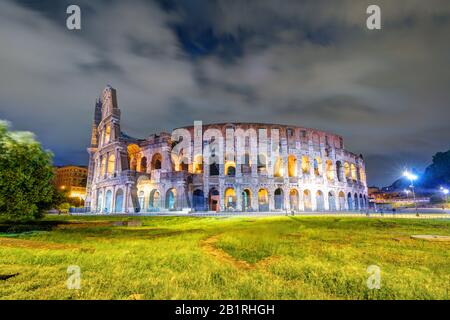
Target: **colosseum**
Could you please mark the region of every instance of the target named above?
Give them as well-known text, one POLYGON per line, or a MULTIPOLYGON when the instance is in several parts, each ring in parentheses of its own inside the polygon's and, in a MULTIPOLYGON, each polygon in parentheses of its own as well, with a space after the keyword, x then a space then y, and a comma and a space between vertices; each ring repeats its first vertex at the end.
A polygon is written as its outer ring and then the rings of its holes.
POLYGON ((90 156, 87 186, 86 210, 93 213, 142 213, 175 212, 179 213, 212 212, 284 212, 288 213, 318 211, 359 211, 367 209, 368 203, 365 167, 362 156, 344 150, 343 138, 337 135, 313 129, 296 126, 256 123, 229 123, 204 125, 196 121, 193 126, 175 129, 171 134, 163 132, 140 139, 130 137, 121 130, 120 122, 121 114, 117 102, 116 90, 108 86, 103 91, 95 106, 91 143, 88 151, 90 156))

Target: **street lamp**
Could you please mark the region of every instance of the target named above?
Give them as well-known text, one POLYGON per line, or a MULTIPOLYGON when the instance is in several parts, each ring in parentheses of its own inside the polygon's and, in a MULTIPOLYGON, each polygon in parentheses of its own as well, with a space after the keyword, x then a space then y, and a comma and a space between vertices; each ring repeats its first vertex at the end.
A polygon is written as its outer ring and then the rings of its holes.
POLYGON ((442 188, 440 188, 445 197, 446 202, 448 202, 448 198, 449 190, 446 188, 440 187, 442 188))
POLYGON ((414 181, 418 179, 417 175, 416 175, 412 173, 407 170, 406 169, 403 173, 403 176, 410 180, 411 184, 411 188, 412 190, 416 214, 418 217, 418 211, 416 199, 414 187, 414 181))
POLYGON ((404 189, 404 191, 408 200, 409 196, 410 190, 406 189, 404 189))

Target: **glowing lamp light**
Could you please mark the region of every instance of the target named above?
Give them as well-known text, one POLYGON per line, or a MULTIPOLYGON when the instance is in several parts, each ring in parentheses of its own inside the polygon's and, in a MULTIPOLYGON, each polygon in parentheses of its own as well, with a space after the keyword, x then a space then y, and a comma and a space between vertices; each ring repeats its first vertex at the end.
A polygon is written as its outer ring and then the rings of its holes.
POLYGON ((414 174, 406 170, 406 171, 403 172, 403 176, 404 176, 410 180, 413 181, 417 179, 418 178, 417 175, 414 174))
POLYGON ((446 196, 449 192, 449 190, 447 189, 443 189, 442 191, 446 196))

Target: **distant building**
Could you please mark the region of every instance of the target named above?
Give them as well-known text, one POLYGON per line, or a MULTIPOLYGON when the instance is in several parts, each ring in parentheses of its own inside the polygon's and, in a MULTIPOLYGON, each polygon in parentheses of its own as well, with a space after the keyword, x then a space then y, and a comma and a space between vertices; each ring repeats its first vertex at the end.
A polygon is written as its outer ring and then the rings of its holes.
POLYGON ((69 166, 55 167, 55 184, 58 189, 67 191, 70 198, 78 198, 84 200, 86 197, 86 186, 88 171, 87 167, 79 166, 69 166))

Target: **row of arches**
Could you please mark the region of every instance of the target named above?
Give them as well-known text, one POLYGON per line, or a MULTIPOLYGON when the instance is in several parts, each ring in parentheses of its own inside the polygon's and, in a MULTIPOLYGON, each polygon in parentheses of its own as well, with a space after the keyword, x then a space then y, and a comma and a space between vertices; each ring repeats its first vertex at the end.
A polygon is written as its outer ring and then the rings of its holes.
MULTIPOLYGON (((315 177, 323 177, 323 170, 325 170, 326 177, 329 181, 333 181, 337 177, 339 181, 344 181, 343 177, 345 174, 346 179, 365 181, 365 176, 363 168, 359 168, 354 164, 350 164, 346 161, 343 168, 341 161, 337 161, 334 165, 332 160, 326 160, 323 168, 322 159, 319 157, 314 158, 311 165, 310 157, 302 156, 301 161, 301 167, 302 175, 309 176, 312 170, 315 177)), ((293 155, 289 155, 287 161, 287 177, 297 177, 298 175, 297 157, 293 155)), ((273 170, 274 177, 283 177, 285 174, 285 165, 282 157, 278 157, 275 162, 273 170)), ((267 156, 259 154, 258 156, 257 173, 267 173, 267 156)), ((235 176, 236 172, 236 163, 233 161, 226 161, 224 165, 224 172, 225 176, 235 176)), ((219 175, 219 165, 215 163, 209 165, 210 176, 215 176, 219 175)), ((241 171, 249 173, 252 170, 244 170, 252 167, 247 154, 241 171)), ((201 161, 195 161, 194 172, 197 173, 202 173, 201 161)))
POLYGON ((111 175, 115 172, 116 168, 116 157, 114 153, 108 153, 100 157, 100 168, 99 172, 101 176, 105 176, 106 174, 111 175))
MULTIPOLYGON (((288 209, 296 211, 323 211, 362 210, 368 207, 367 198, 364 194, 350 193, 346 195, 342 191, 338 193, 337 198, 333 191, 328 192, 328 207, 325 206, 325 194, 319 189, 313 194, 310 190, 306 189, 300 194, 298 190, 294 188, 290 190, 287 198, 289 203, 285 203, 285 196, 283 188, 277 188, 273 193, 273 209, 277 211, 288 209), (313 205, 312 196, 315 196, 315 207, 313 205), (304 205, 300 208, 300 202, 304 205)), ((227 211, 238 209, 237 196, 234 188, 226 188, 222 200, 218 188, 211 188, 206 196, 202 189, 194 189, 192 196, 192 209, 196 211, 221 211, 223 202, 223 208, 227 211)), ((139 207, 139 212, 148 212, 159 211, 162 209, 173 210, 177 210, 177 193, 175 188, 168 189, 163 198, 159 189, 154 189, 147 195, 141 190, 138 195, 139 207)), ((264 188, 258 189, 256 199, 257 203, 253 204, 254 199, 253 192, 250 188, 246 188, 241 191, 240 204, 239 209, 243 211, 271 211, 270 200, 271 202, 269 191, 264 188)), ((113 192, 109 189, 103 196, 103 191, 99 190, 97 197, 97 211, 105 213, 119 212, 124 212, 124 194, 123 190, 119 188, 115 193, 113 202, 113 192)))
MULTIPOLYGON (((288 201, 290 210, 300 211, 300 201, 302 201, 304 211, 326 211, 324 192, 319 190, 314 194, 315 198, 315 208, 313 207, 312 194, 310 190, 306 189, 300 195, 298 190, 294 188, 289 190, 288 201)), ((328 210, 332 211, 337 210, 359 210, 367 208, 367 198, 364 194, 348 193, 347 196, 341 191, 338 195, 338 199, 333 191, 328 192, 328 210)), ((259 211, 270 211, 270 200, 269 191, 264 188, 258 189, 257 200, 257 204, 252 205, 253 197, 253 193, 250 188, 246 188, 241 191, 241 204, 240 209, 243 211, 252 211, 255 209, 259 211)), ((215 188, 211 188, 206 198, 203 191, 199 189, 194 190, 193 195, 193 209, 197 211, 209 210, 210 211, 219 211, 221 208, 220 192, 215 188)), ((238 207, 236 192, 234 188, 227 188, 224 193, 223 202, 223 206, 225 210, 236 210, 238 207)), ((281 188, 276 188, 273 194, 273 210, 285 210, 287 207, 285 200, 284 190, 281 188)))
MULTIPOLYGON (((302 156, 300 168, 303 176, 309 176, 322 177, 325 173, 325 177, 330 181, 334 181, 336 177, 338 181, 343 182, 347 180, 360 181, 365 182, 365 173, 363 168, 359 167, 352 163, 337 161, 334 163, 329 159, 323 164, 321 157, 316 157, 311 160, 308 156, 302 156)), ((133 144, 128 146, 128 155, 130 167, 132 171, 146 172, 149 165, 151 170, 157 170, 162 168, 163 157, 159 152, 153 155, 149 164, 147 158, 141 155, 141 149, 136 145, 133 144)), ((287 158, 287 164, 285 164, 283 159, 280 155, 275 161, 273 169, 273 173, 274 177, 284 177, 285 175, 289 177, 298 177, 298 161, 295 155, 290 154, 287 158)), ((259 154, 257 157, 257 172, 260 174, 267 174, 268 170, 268 163, 266 154, 259 154)), ((194 157, 191 169, 192 173, 199 174, 203 173, 203 159, 200 154, 194 157)), ((229 160, 224 162, 224 175, 232 177, 236 175, 236 162, 229 160)), ((241 172, 250 174, 252 165, 250 156, 247 152, 244 156, 241 167, 241 172)), ((209 166, 209 176, 215 176, 220 175, 219 163, 211 163, 209 166)), ((189 165, 172 165, 174 170, 189 170, 189 165)), ((105 171, 103 168, 108 168, 106 172, 114 171, 113 163, 110 170, 110 160, 106 166, 102 161, 102 175, 105 171)), ((111 160, 115 163, 115 157, 111 160)))
POLYGON ((113 203, 113 190, 107 190, 104 195, 102 190, 99 190, 97 194, 97 212, 107 213, 118 212, 124 212, 125 208, 124 207, 124 194, 123 189, 119 189, 115 191, 114 199, 113 203))
POLYGON ((128 155, 129 167, 131 171, 147 172, 148 166, 150 170, 157 170, 162 169, 163 158, 161 153, 154 153, 149 164, 146 156, 142 156, 141 149, 137 145, 133 144, 128 146, 128 155))
POLYGON ((141 212, 147 212, 158 211, 164 208, 170 210, 175 210, 177 207, 177 193, 175 188, 170 188, 172 189, 167 190, 164 199, 161 195, 161 192, 157 189, 153 189, 147 196, 144 191, 140 191, 138 195, 139 204, 141 212))

